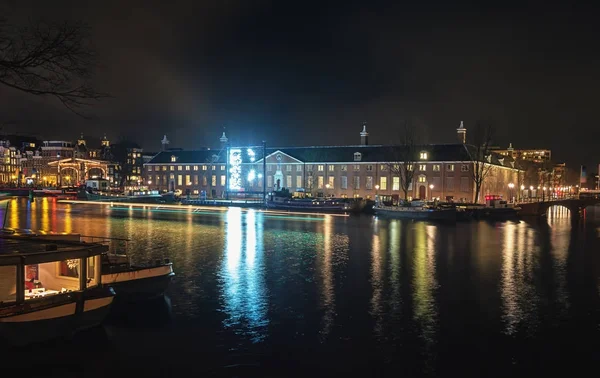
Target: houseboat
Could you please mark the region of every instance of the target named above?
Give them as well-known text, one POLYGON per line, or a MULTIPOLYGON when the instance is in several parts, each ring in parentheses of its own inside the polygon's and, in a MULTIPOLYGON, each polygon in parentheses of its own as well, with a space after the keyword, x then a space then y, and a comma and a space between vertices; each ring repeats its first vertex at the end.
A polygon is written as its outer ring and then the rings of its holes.
POLYGON ((119 300, 133 300, 146 299, 163 295, 167 289, 174 274, 172 264, 168 259, 158 260, 142 265, 132 265, 127 254, 128 239, 124 239, 82 235, 73 233, 60 233, 41 231, 36 232, 31 230, 4 230, 5 233, 11 233, 26 235, 32 238, 55 241, 68 241, 94 244, 98 243, 106 246, 106 252, 101 255, 101 274, 103 284, 113 287, 119 300))
POLYGON ((457 212, 456 208, 447 208, 434 205, 429 205, 423 201, 411 201, 413 202, 399 203, 397 206, 393 205, 386 205, 378 201, 373 208, 376 215, 385 217, 406 219, 423 220, 457 221, 457 212))
POLYGON ((101 270, 101 257, 107 250, 107 246, 97 243, 85 243, 69 241, 48 240, 22 235, 0 233, 0 340, 6 345, 21 346, 72 334, 80 330, 100 325, 109 313, 115 294, 112 288, 103 284, 101 270))

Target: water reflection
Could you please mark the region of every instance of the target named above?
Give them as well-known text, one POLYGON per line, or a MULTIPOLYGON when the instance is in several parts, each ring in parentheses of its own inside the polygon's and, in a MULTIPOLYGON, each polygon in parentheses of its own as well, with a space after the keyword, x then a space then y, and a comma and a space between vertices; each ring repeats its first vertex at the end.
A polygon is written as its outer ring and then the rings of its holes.
POLYGON ((334 281, 332 266, 332 244, 334 236, 332 230, 332 223, 333 221, 331 216, 326 216, 323 223, 323 251, 317 250, 317 260, 318 268, 321 278, 321 288, 320 292, 321 304, 323 311, 321 322, 320 336, 322 340, 326 339, 330 332, 334 321, 335 311, 335 304, 334 281))
POLYGON ((262 222, 256 219, 256 212, 251 210, 244 216, 240 208, 232 208, 227 212, 226 219, 225 255, 219 275, 222 291, 223 311, 227 314, 227 318, 223 321, 224 326, 233 329, 238 333, 249 335, 254 342, 262 341, 266 336, 268 300, 264 279, 263 245, 262 222), (245 228, 242 222, 245 217, 245 228))
POLYGON ((548 220, 548 224, 550 227, 550 233, 551 255, 553 259, 553 268, 554 275, 556 302, 564 314, 570 305, 567 284, 567 262, 571 240, 572 226, 572 222, 569 210, 563 207, 555 208, 549 213, 548 220))
POLYGON ((421 335, 429 344, 435 341, 437 314, 437 310, 435 300, 434 293, 437 288, 437 283, 435 277, 435 262, 436 236, 437 230, 436 226, 430 225, 420 222, 415 225, 415 240, 413 261, 414 267, 413 286, 414 319, 420 324, 421 330, 421 335))
POLYGON ((373 293, 371 300, 371 314, 375 319, 375 327, 374 332, 380 338, 383 334, 384 311, 383 304, 383 298, 384 284, 383 280, 384 270, 384 263, 382 260, 381 246, 380 237, 376 230, 375 234, 373 235, 371 249, 371 281, 373 293))

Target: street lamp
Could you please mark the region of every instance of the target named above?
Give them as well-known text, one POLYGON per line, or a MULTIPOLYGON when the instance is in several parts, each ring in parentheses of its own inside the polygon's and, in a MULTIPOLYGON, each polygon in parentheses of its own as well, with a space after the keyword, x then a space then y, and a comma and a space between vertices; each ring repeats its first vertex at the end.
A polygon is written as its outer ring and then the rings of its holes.
POLYGON ((509 191, 510 198, 510 202, 513 202, 513 193, 514 183, 509 183, 508 186, 510 190, 509 191))
POLYGON ((544 185, 543 190, 543 196, 542 201, 545 201, 545 193, 547 189, 544 185))
POLYGON ((430 195, 432 201, 433 199, 433 193, 434 185, 432 184, 429 185, 430 191, 430 195))
POLYGON ((325 186, 326 190, 325 197, 328 197, 328 191, 330 187, 330 185, 328 182, 325 186))

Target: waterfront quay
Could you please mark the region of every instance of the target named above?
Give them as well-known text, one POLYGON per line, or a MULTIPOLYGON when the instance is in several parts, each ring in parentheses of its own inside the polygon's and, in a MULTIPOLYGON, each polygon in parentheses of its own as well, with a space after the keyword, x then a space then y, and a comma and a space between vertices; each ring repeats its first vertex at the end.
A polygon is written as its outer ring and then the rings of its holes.
POLYGON ((5 227, 70 232, 130 239, 128 248, 133 264, 167 258, 171 259, 176 275, 164 299, 131 307, 126 314, 113 317, 101 328, 81 333, 69 339, 2 353, 9 361, 27 360, 29 370, 64 376, 109 376, 116 372, 146 376, 193 374, 208 376, 287 376, 364 374, 370 376, 509 376, 565 372, 578 377, 594 367, 598 358, 600 303, 598 284, 600 277, 600 210, 596 207, 588 208, 584 216, 574 223, 567 211, 550 210, 547 217, 505 222, 478 221, 450 224, 385 219, 369 216, 338 216, 319 214, 270 213, 252 209, 207 207, 201 213, 132 211, 106 206, 61 203, 50 198, 9 199, 5 227))

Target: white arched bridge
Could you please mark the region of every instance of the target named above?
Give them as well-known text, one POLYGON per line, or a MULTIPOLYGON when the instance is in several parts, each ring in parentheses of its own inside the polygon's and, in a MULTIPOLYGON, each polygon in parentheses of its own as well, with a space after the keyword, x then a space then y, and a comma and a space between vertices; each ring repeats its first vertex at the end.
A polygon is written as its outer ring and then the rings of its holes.
POLYGON ((600 204, 600 199, 594 198, 587 198, 583 199, 573 198, 568 199, 563 199, 546 201, 523 203, 518 204, 521 209, 520 214, 527 216, 541 216, 545 215, 550 207, 557 206, 561 206, 569 209, 572 215, 579 215, 586 207, 600 204))

